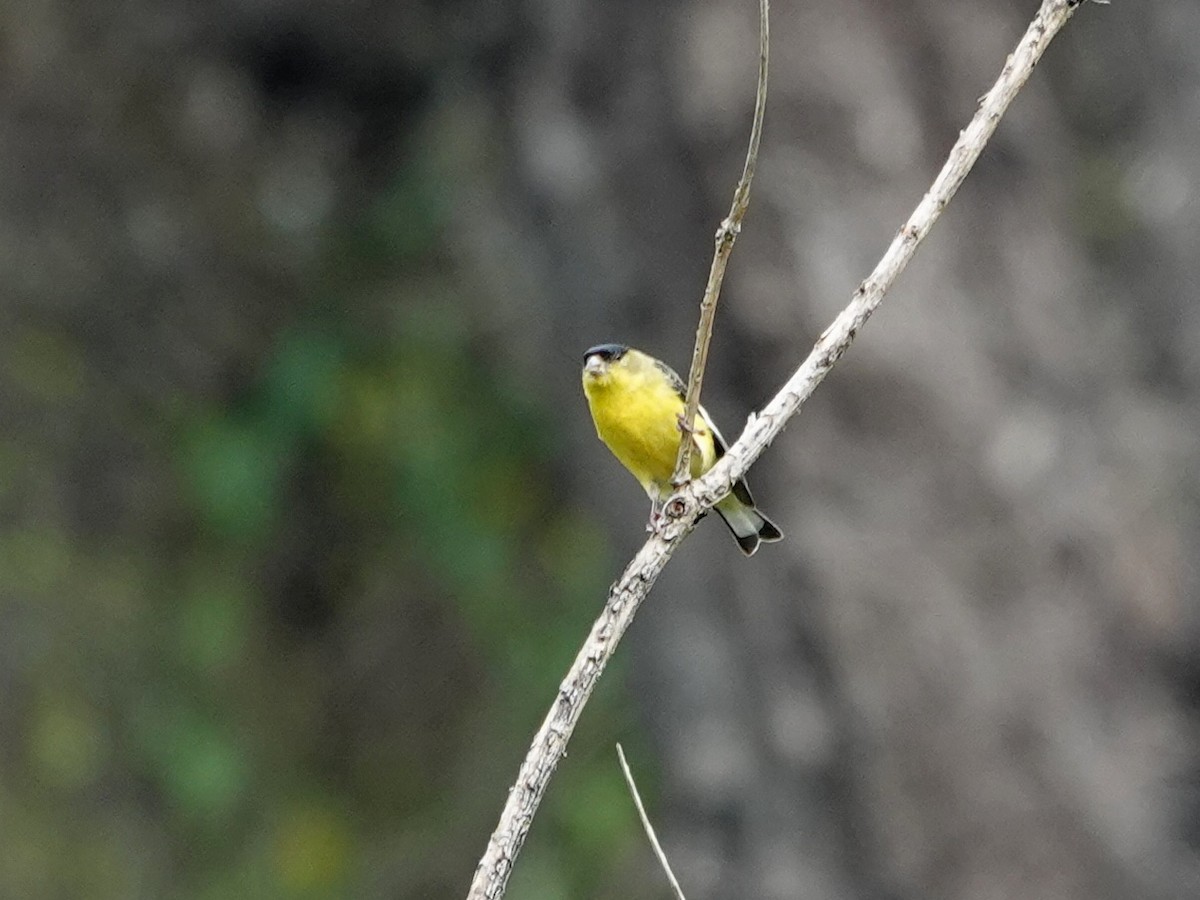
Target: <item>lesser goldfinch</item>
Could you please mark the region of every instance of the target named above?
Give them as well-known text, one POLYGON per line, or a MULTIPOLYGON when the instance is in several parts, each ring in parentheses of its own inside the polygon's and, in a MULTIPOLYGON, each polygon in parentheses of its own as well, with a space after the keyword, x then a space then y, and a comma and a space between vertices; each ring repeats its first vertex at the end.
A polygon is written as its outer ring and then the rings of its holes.
MULTIPOLYGON (((685 387, 678 375, 664 363, 636 349, 619 344, 601 344, 585 351, 582 384, 599 437, 641 484, 652 501, 651 527, 661 513, 661 506, 674 490, 671 483, 683 430, 685 387)), ((740 478, 715 508, 735 536, 740 548, 747 556, 754 554, 760 543, 782 540, 782 532, 758 510, 745 480, 740 478)), ((726 452, 727 444, 702 406, 691 430, 694 447, 690 462, 692 478, 707 471, 726 452)))

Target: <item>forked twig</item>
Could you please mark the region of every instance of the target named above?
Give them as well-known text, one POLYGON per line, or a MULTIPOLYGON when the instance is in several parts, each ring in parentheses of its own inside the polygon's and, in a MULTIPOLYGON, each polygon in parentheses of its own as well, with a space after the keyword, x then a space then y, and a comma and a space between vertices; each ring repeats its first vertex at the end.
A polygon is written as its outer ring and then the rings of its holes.
POLYGON ((621 744, 617 743, 616 747, 621 768, 631 793, 644 830, 661 865, 675 893, 678 900, 687 900, 662 848, 655 831, 648 817, 621 744))
POLYGON ((960 133, 940 173, 873 271, 854 293, 851 301, 820 338, 805 361, 759 415, 752 415, 741 435, 717 464, 700 478, 684 487, 668 507, 668 523, 650 536, 609 591, 605 606, 560 686, 557 697, 533 739, 472 882, 467 900, 499 900, 551 777, 599 677, 640 605, 685 535, 693 529, 699 516, 720 500, 781 431, 852 342, 964 180, 1002 117, 1053 39, 1083 0, 1045 0, 968 126, 960 133))
POLYGON ((749 204, 750 190, 756 167, 764 120, 768 80, 769 46, 769 0, 760 0, 759 63, 754 113, 747 154, 742 174, 737 185, 729 214, 716 231, 714 254, 707 283, 700 307, 700 315, 690 370, 683 417, 679 426, 683 432, 672 482, 678 487, 688 480, 693 441, 688 439, 699 408, 699 401, 715 317, 716 307, 729 258, 749 204))

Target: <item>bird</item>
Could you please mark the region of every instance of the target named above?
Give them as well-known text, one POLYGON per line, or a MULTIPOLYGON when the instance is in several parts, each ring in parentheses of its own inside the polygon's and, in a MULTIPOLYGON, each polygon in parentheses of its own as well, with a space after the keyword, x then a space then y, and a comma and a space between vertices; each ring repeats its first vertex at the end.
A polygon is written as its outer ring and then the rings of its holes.
MULTIPOLYGON (((710 469, 725 453, 728 446, 708 414, 701 406, 691 429, 684 427, 685 389, 683 381, 667 364, 637 349, 616 342, 593 346, 585 352, 581 381, 598 437, 621 463, 637 479, 652 501, 648 530, 652 530, 660 517, 663 505, 674 489, 672 481, 682 433, 689 429, 694 445, 690 460, 691 476, 696 477, 710 469)), ((757 508, 745 479, 741 478, 715 507, 746 556, 754 555, 761 543, 779 541, 784 536, 778 527, 757 508)))

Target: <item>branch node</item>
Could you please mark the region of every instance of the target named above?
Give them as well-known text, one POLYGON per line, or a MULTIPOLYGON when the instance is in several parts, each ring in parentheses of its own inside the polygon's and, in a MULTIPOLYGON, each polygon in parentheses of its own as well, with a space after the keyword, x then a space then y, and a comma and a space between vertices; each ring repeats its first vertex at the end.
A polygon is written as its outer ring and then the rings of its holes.
POLYGON ((688 517, 694 509, 695 504, 690 502, 686 495, 681 493, 673 496, 669 499, 664 506, 663 511, 666 517, 675 521, 688 517))

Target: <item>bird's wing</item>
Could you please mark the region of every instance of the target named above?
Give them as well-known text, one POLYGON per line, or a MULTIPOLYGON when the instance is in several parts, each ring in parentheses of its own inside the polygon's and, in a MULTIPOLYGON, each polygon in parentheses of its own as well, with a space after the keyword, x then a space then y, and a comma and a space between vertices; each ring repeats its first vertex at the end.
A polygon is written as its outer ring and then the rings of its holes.
MULTIPOLYGON (((713 437, 714 447, 714 460, 719 460, 726 453, 728 445, 713 420, 701 404, 698 412, 709 428, 713 437)), ((665 363, 660 360, 655 359, 655 364, 668 380, 680 399, 686 401, 686 387, 679 375, 665 363)), ((731 493, 742 503, 752 508, 755 504, 745 479, 741 478, 734 484, 731 493)))
POLYGON ((681 400, 686 400, 686 388, 685 384, 678 374, 665 363, 658 359, 654 359, 654 364, 666 378, 670 384, 673 390, 677 393, 681 400))
MULTIPOLYGON (((686 402, 686 385, 677 373, 665 363, 655 358, 654 364, 666 378, 680 399, 686 402)), ((727 444, 717 428, 713 419, 701 405, 698 412, 709 428, 714 438, 715 458, 719 459, 726 452, 727 444)))
POLYGON ((720 459, 725 453, 728 446, 712 418, 702 406, 699 406, 699 413, 707 425, 711 432, 714 440, 714 459, 720 459))
MULTIPOLYGON (((728 445, 713 420, 702 406, 699 410, 700 414, 710 429, 714 443, 714 461, 723 457, 727 451, 728 445)), ((744 505, 753 509, 756 505, 745 478, 743 477, 733 484, 731 494, 744 505)))

